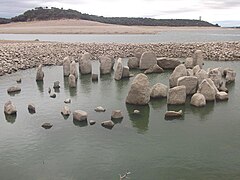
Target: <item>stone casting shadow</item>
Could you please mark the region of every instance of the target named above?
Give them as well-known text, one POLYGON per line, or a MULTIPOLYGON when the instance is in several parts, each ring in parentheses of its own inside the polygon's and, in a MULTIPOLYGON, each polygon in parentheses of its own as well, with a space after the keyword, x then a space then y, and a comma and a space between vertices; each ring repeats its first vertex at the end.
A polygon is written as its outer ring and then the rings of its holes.
POLYGON ((42 94, 44 91, 44 86, 43 88, 44 82, 42 81, 36 81, 38 88, 38 89, 42 94))
POLYGON ((76 126, 83 127, 88 126, 88 122, 86 121, 81 121, 73 120, 73 124, 76 126))
POLYGON ((5 118, 7 122, 12 124, 15 123, 17 115, 18 114, 11 115, 5 114, 5 118))

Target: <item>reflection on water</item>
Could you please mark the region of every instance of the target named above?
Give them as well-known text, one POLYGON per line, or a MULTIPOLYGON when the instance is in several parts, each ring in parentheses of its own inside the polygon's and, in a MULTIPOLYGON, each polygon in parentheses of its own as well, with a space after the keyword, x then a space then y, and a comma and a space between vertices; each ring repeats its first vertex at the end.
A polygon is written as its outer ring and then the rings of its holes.
POLYGON ((44 81, 36 81, 38 88, 39 92, 43 93, 44 91, 44 81))
POLYGON ((200 117, 200 119, 204 121, 209 119, 207 117, 213 112, 215 103, 214 101, 209 101, 211 102, 207 102, 206 106, 202 107, 197 107, 190 105, 191 112, 196 115, 200 117))
POLYGON ((158 109, 162 109, 166 107, 167 99, 168 98, 158 98, 156 99, 151 99, 150 103, 149 103, 153 109, 157 110, 158 109))
POLYGON ((75 126, 84 127, 88 126, 88 121, 83 121, 73 120, 73 123, 75 126))
POLYGON ((129 118, 132 122, 132 126, 138 129, 138 133, 144 134, 148 129, 149 119, 150 108, 149 105, 141 106, 126 104, 126 107, 128 112, 129 118), (135 110, 139 110, 141 112, 138 114, 134 114, 133 111, 135 110))
POLYGON ((71 97, 73 97, 77 95, 77 87, 73 88, 74 87, 69 87, 70 98, 71 97))
POLYGON ((87 94, 91 92, 91 87, 92 83, 91 78, 91 74, 86 74, 88 75, 81 75, 79 76, 79 80, 81 87, 81 91, 82 89, 83 93, 87 94))
POLYGON ((9 93, 8 94, 13 97, 16 95, 21 93, 21 91, 18 91, 9 93))
POLYGON ((17 114, 11 115, 5 114, 5 118, 7 122, 12 124, 15 123, 17 116, 17 114))

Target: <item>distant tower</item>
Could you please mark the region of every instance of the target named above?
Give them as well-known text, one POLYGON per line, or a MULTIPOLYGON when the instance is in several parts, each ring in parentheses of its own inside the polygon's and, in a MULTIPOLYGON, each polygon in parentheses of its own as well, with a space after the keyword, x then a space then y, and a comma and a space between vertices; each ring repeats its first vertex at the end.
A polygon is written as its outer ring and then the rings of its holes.
POLYGON ((202 19, 202 17, 200 15, 199 18, 200 22, 202 19))

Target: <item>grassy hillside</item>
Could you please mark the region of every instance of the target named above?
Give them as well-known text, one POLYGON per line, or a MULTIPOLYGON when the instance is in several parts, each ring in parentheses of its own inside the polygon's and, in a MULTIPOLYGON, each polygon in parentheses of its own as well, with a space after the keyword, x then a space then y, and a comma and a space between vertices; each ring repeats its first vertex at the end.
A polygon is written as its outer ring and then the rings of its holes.
POLYGON ((11 21, 14 22, 25 22, 29 21, 48 20, 69 19, 80 19, 94 21, 98 22, 111 24, 126 25, 133 26, 131 25, 146 26, 205 26, 203 27, 212 26, 217 26, 212 24, 205 21, 196 20, 182 19, 162 19, 144 18, 140 18, 118 17, 107 17, 92 15, 87 14, 79 12, 75 10, 68 9, 68 10, 61 9, 52 7, 53 8, 47 8, 37 7, 37 8, 30 10, 29 10, 18 16, 12 18, 11 21))

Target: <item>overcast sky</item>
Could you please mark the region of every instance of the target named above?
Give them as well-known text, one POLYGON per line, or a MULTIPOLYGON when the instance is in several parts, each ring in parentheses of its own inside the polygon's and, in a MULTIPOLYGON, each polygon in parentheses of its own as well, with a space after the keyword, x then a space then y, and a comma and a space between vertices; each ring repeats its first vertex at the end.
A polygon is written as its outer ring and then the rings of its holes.
POLYGON ((81 12, 86 13, 97 15, 116 17, 116 16, 121 17, 147 17, 165 19, 165 18, 176 19, 199 19, 200 15, 202 19, 213 23, 221 21, 240 21, 240 0, 183 0, 185 1, 177 0, 0 0, 0 17, 12 17, 20 14, 29 9, 40 6, 56 7, 60 8, 77 10, 81 12))

